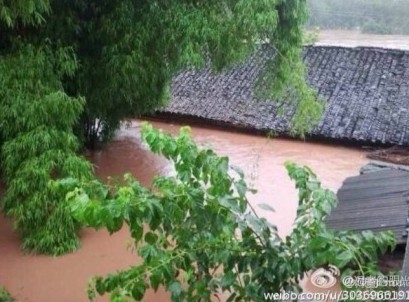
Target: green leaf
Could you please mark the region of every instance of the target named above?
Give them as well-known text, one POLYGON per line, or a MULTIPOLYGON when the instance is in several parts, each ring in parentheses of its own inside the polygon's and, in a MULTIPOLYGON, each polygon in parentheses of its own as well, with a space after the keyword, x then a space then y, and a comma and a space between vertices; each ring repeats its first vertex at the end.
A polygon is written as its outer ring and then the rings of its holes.
POLYGON ((143 235, 143 227, 139 225, 132 225, 131 230, 131 234, 133 238, 137 243, 142 239, 143 235))
POLYGON ((176 297, 180 296, 182 292, 182 288, 180 282, 176 281, 172 283, 171 283, 168 289, 172 295, 172 296, 176 297))
POLYGON ((139 281, 133 286, 132 291, 132 297, 137 301, 139 301, 143 299, 146 290, 146 286, 144 282, 140 281, 139 281))
POLYGON ((223 290, 225 290, 229 288, 234 284, 235 284, 237 276, 231 271, 226 273, 225 273, 221 280, 221 286, 223 290))
POLYGON ((230 168, 238 174, 240 178, 244 178, 244 172, 240 167, 233 165, 231 165, 230 168))
POLYGON ((339 268, 343 268, 344 267, 351 262, 354 258, 354 253, 348 250, 346 250, 337 255, 336 256, 335 261, 336 259, 336 263, 335 263, 339 268))
POLYGON ((235 186, 237 190, 239 195, 241 196, 245 196, 245 195, 247 191, 247 187, 246 183, 242 180, 240 180, 235 183, 235 186))
POLYGON ((258 204, 258 205, 261 209, 273 212, 275 212, 275 211, 270 205, 265 203, 260 203, 262 204, 258 204))
POLYGON ((162 282, 162 280, 163 280, 161 275, 155 272, 153 272, 150 277, 150 282, 151 286, 155 291, 156 292, 159 286, 162 282))
POLYGON ((241 211, 237 203, 237 199, 233 197, 225 196, 218 199, 218 200, 221 205, 229 209, 233 212, 240 213, 241 211))
POLYGON ((95 286, 96 290, 97 291, 99 295, 104 295, 106 291, 106 287, 104 282, 102 278, 96 278, 95 282, 95 286))
POLYGON ((151 232, 149 232, 145 234, 145 239, 144 239, 147 243, 152 245, 155 244, 158 238, 156 234, 151 232))
POLYGON ((120 217, 117 218, 111 217, 111 220, 106 224, 107 230, 108 230, 110 234, 112 234, 120 230, 122 230, 121 229, 123 225, 123 219, 120 217))
POLYGON ((142 247, 138 250, 139 254, 143 257, 143 259, 149 263, 150 261, 158 255, 158 251, 156 247, 148 244, 142 247))

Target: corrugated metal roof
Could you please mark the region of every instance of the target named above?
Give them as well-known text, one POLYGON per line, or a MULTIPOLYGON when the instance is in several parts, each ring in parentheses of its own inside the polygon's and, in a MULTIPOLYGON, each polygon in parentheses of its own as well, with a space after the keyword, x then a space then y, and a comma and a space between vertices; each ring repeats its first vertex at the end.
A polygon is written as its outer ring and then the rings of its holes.
POLYGON ((354 230, 361 231, 365 230, 378 231, 383 231, 390 230, 394 231, 396 239, 398 243, 406 243, 407 239, 408 216, 409 172, 392 169, 382 169, 382 170, 348 178, 344 182, 337 194, 338 200, 338 205, 327 219, 327 223, 330 228, 341 230, 354 230))

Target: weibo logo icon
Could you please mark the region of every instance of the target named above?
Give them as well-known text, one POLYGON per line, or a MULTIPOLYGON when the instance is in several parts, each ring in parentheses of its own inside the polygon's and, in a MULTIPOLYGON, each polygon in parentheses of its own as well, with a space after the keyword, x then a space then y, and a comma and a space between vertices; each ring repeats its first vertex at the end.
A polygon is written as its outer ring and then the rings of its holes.
POLYGON ((316 270, 311 274, 310 279, 311 283, 315 286, 319 288, 329 288, 335 285, 337 281, 337 279, 340 275, 340 272, 338 268, 332 265, 328 265, 327 267, 320 268, 316 270))

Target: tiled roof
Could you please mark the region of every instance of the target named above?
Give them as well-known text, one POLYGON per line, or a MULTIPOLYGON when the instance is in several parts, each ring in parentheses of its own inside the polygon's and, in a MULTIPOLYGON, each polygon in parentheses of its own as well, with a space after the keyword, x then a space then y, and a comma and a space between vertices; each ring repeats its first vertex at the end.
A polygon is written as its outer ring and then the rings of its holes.
MULTIPOLYGON (((308 68, 308 79, 311 85, 317 89, 320 95, 326 102, 326 107, 319 124, 310 134, 316 137, 378 143, 387 143, 409 145, 409 51, 393 50, 360 47, 354 48, 315 46, 304 48, 304 59, 308 68)), ((271 131, 275 133, 289 133, 289 121, 294 113, 291 105, 285 106, 284 114, 278 114, 278 103, 274 101, 258 100, 254 89, 257 78, 266 62, 274 56, 274 52, 266 47, 262 47, 244 63, 219 74, 215 74, 208 68, 201 70, 187 70, 174 77, 172 85, 172 98, 170 104, 159 112, 238 126, 261 131, 271 131)))

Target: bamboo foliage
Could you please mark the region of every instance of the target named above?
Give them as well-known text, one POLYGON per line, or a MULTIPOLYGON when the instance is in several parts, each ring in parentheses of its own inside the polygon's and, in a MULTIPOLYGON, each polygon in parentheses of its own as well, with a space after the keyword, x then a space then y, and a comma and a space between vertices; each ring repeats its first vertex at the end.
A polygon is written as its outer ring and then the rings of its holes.
POLYGON ((76 122, 84 104, 83 99, 70 97, 62 91, 57 75, 69 72, 75 66, 70 66, 68 70, 55 70, 54 61, 55 59, 47 48, 41 49, 26 45, 19 54, 7 56, 0 61, 0 122, 1 136, 7 139, 1 146, 2 171, 7 187, 4 203, 5 213, 14 217, 16 226, 23 238, 22 246, 26 250, 43 253, 60 254, 74 250, 79 244, 76 233, 77 225, 64 207, 64 194, 54 194, 49 190, 48 181, 64 177, 78 177, 82 179, 91 177, 91 167, 89 163, 76 155, 79 145, 77 138, 72 134, 72 128, 76 122))
POLYGON ((22 0, 14 1, 0 0, 0 157, 1 169, 7 188, 4 204, 5 213, 15 218, 17 228, 23 236, 23 247, 28 250, 56 254, 72 250, 79 245, 75 232, 76 225, 65 209, 60 195, 52 193, 47 186, 50 180, 64 177, 91 178, 91 165, 74 154, 83 146, 94 148, 109 140, 125 117, 148 113, 165 104, 169 97, 169 81, 180 69, 187 66, 202 66, 209 58, 215 70, 219 70, 245 57, 262 43, 269 43, 275 47, 280 57, 272 68, 276 70, 277 89, 287 90, 289 84, 298 97, 301 118, 311 113, 316 114, 319 107, 314 100, 314 95, 305 83, 304 74, 299 55, 302 38, 301 24, 305 21, 305 0, 210 0, 135 1, 131 0, 110 1, 106 0, 22 0))

